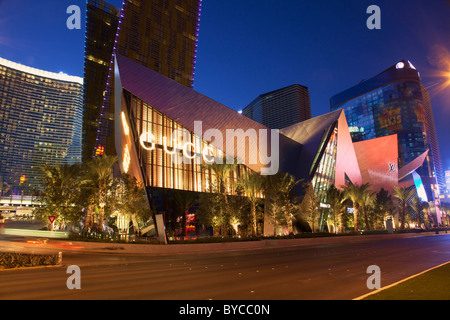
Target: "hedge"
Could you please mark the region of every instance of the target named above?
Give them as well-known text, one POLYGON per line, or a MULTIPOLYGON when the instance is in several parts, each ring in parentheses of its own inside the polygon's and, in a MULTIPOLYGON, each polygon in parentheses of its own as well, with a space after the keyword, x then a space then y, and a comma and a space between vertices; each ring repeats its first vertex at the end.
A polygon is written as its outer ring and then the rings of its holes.
POLYGON ((48 266, 61 264, 62 260, 62 254, 60 253, 49 255, 43 255, 29 254, 13 252, 0 252, 0 268, 8 269, 24 267, 48 266))

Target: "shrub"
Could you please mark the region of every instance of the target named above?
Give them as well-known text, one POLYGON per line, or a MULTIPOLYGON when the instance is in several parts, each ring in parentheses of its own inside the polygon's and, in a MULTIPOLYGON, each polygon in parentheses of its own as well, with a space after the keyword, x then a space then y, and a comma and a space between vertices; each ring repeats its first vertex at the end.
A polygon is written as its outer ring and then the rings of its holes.
POLYGON ((57 265, 61 263, 61 258, 59 254, 45 255, 40 255, 30 254, 11 252, 0 252, 0 267, 3 267, 4 269, 8 269, 24 267, 45 266, 52 265, 57 265))

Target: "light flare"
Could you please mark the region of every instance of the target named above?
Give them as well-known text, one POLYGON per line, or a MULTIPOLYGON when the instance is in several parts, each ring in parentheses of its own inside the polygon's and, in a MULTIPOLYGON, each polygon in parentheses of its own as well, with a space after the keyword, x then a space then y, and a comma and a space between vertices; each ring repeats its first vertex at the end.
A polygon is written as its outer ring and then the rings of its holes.
POLYGON ((436 68, 430 72, 430 77, 434 79, 427 89, 431 90, 431 95, 438 95, 442 94, 446 92, 450 92, 450 51, 445 47, 441 45, 434 45, 431 49, 428 60, 431 65, 436 68))

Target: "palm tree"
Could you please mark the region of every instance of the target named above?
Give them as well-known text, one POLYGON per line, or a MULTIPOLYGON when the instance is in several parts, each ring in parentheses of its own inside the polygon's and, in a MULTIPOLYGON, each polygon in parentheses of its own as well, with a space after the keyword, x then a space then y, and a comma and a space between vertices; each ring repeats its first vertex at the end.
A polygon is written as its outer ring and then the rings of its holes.
POLYGON ((122 174, 120 178, 115 179, 113 186, 114 188, 113 192, 114 196, 109 201, 114 202, 113 206, 118 212, 132 221, 135 231, 141 231, 141 226, 145 229, 150 226, 145 224, 152 218, 152 211, 149 205, 144 185, 134 177, 128 174, 122 174))
POLYGON ((228 193, 226 189, 228 177, 229 177, 231 172, 236 168, 236 164, 231 164, 225 163, 225 160, 223 160, 223 164, 214 162, 210 165, 206 165, 215 173, 217 184, 217 193, 222 194, 228 193))
POLYGON ((65 223, 68 222, 75 222, 78 218, 79 208, 76 206, 79 188, 79 182, 78 178, 80 170, 78 164, 71 165, 65 164, 50 165, 46 164, 41 167, 41 169, 44 175, 43 181, 44 185, 42 196, 43 207, 37 210, 36 214, 42 221, 47 221, 47 216, 53 215, 57 217, 57 221, 65 223))
POLYGON ((331 186, 327 192, 327 201, 330 206, 335 228, 335 234, 337 230, 336 225, 338 224, 339 226, 339 230, 343 231, 343 223, 342 219, 343 209, 345 208, 344 204, 343 206, 344 192, 336 188, 335 185, 331 185, 331 186), (338 223, 336 223, 337 219, 338 223))
POLYGON ((375 206, 376 198, 376 193, 371 191, 368 189, 364 189, 362 190, 361 199, 361 207, 365 223, 366 229, 369 230, 371 229, 368 217, 368 209, 375 206))
POLYGON ((408 190, 408 188, 394 186, 394 196, 398 199, 401 206, 400 209, 400 230, 403 230, 405 225, 406 213, 407 203, 410 198, 414 195, 416 189, 408 190))
POLYGON ((292 200, 294 196, 293 190, 302 180, 296 180, 294 176, 288 173, 280 173, 275 180, 271 188, 275 188, 275 196, 281 208, 284 208, 284 219, 288 228, 289 233, 292 234, 293 232, 293 224, 294 216, 292 206, 292 200))
POLYGON ((364 191, 368 188, 369 184, 357 185, 356 185, 351 182, 350 181, 349 185, 343 187, 344 191, 344 197, 342 201, 343 202, 347 200, 348 200, 352 201, 353 205, 354 221, 354 231, 358 233, 359 227, 359 222, 358 224, 359 215, 359 211, 361 207, 362 200, 364 191))
POLYGON ((410 204, 411 208, 416 212, 418 221, 419 228, 421 229, 422 222, 423 210, 427 208, 428 204, 427 202, 423 202, 417 195, 415 195, 412 200, 410 204))
POLYGON ((300 213, 304 216, 305 220, 311 224, 311 229, 314 234, 315 230, 315 223, 318 218, 319 214, 319 207, 320 203, 315 191, 311 182, 306 182, 303 186, 305 189, 305 194, 300 205, 300 213))
POLYGON ((392 198, 388 191, 387 192, 384 188, 380 188, 382 189, 376 194, 375 207, 375 216, 374 214, 375 222, 375 228, 377 228, 380 222, 384 221, 385 216, 389 214, 392 210, 393 205, 392 198))
POLYGON ((232 214, 229 199, 230 194, 232 190, 227 190, 229 176, 233 173, 237 166, 236 162, 232 163, 226 163, 226 158, 223 158, 222 163, 215 162, 209 165, 205 165, 206 168, 211 168, 211 170, 215 175, 216 180, 215 183, 211 183, 210 190, 216 195, 213 195, 209 198, 214 198, 215 203, 219 205, 217 208, 216 217, 215 222, 219 224, 215 228, 221 228, 224 233, 228 233, 230 226, 230 222, 232 214))
POLYGON ((257 234, 256 206, 260 199, 261 194, 264 188, 263 180, 262 176, 255 172, 251 171, 245 171, 239 180, 238 184, 242 189, 248 199, 250 203, 251 209, 251 224, 252 236, 256 236, 257 234))
POLYGON ((103 231, 104 214, 104 208, 106 204, 107 195, 108 191, 108 186, 112 180, 113 167, 119 159, 115 156, 104 155, 104 156, 93 158, 90 162, 86 163, 87 167, 87 179, 96 190, 95 194, 98 200, 99 214, 98 231, 101 232, 103 231))

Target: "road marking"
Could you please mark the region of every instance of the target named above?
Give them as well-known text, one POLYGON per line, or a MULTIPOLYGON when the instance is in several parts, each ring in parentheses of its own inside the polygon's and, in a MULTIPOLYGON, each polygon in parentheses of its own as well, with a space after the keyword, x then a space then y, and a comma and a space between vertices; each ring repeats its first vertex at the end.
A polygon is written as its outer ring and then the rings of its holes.
POLYGON ((369 293, 353 299, 351 300, 361 300, 369 296, 377 293, 384 290, 395 286, 399 284, 414 278, 423 274, 434 269, 438 268, 450 263, 450 261, 447 262, 431 268, 419 273, 404 279, 389 285, 381 288, 369 293))

